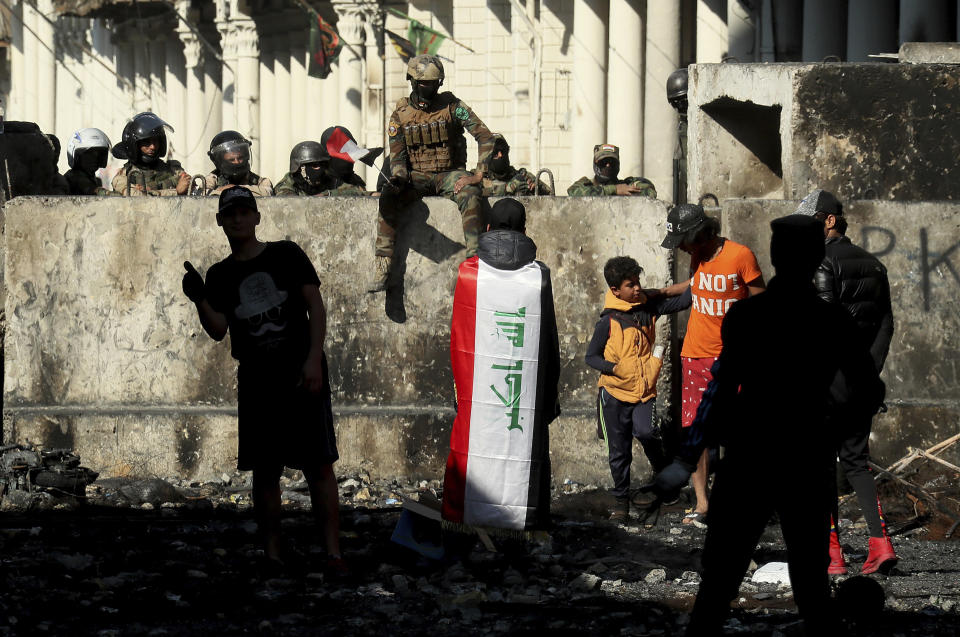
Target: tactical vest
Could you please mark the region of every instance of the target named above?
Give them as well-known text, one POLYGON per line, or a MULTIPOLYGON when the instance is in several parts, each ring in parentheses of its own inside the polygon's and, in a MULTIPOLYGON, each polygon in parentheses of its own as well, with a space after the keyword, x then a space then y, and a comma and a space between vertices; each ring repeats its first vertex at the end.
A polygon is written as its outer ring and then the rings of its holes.
POLYGON ((448 103, 438 110, 430 112, 420 110, 410 105, 408 98, 403 98, 398 105, 396 115, 399 126, 398 134, 402 135, 411 169, 415 171, 433 173, 454 170, 463 170, 466 164, 466 146, 461 125, 453 119, 452 104, 448 103))

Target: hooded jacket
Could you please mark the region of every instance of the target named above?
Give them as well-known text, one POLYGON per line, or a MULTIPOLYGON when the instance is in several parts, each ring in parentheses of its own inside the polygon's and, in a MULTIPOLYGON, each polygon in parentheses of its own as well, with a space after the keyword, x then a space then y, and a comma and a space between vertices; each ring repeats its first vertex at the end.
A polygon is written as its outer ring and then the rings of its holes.
POLYGON ((644 295, 640 303, 632 304, 617 298, 608 288, 604 302, 604 307, 587 350, 585 359, 588 365, 601 372, 598 385, 619 401, 631 403, 646 402, 656 396, 656 384, 663 360, 652 356, 656 337, 655 322, 657 316, 682 310, 690 306, 691 300, 689 289, 681 296, 649 299, 644 295))

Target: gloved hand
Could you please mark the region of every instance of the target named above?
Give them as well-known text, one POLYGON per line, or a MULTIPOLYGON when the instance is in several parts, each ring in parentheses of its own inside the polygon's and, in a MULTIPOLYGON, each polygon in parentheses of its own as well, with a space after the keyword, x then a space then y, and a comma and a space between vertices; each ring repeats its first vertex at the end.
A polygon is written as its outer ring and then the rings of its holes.
POLYGON ((182 288, 184 293, 193 303, 198 304, 205 298, 205 286, 204 279, 189 261, 184 261, 184 267, 186 272, 182 280, 182 288))
POLYGON ((677 496, 687 483, 694 469, 687 464, 679 460, 675 460, 656 475, 653 482, 641 486, 639 490, 643 492, 652 492, 657 495, 659 499, 670 500, 677 496))

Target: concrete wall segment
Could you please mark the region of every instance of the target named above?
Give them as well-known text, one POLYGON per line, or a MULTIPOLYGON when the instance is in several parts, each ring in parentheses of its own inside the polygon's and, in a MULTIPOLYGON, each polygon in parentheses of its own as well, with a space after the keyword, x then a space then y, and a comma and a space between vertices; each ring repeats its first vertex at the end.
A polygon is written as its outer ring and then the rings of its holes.
MULTIPOLYGON (((894 312, 895 332, 882 377, 887 386, 887 402, 891 411, 875 420, 874 434, 871 440, 874 457, 891 461, 905 453, 907 446, 926 448, 960 430, 960 334, 960 204, 952 202, 888 202, 871 200, 845 202, 845 213, 850 223, 847 234, 853 242, 876 254, 887 267, 894 312)), ((774 275, 769 258, 770 220, 793 212, 800 201, 732 199, 721 201, 723 234, 749 246, 755 251, 767 281, 774 275)))
MULTIPOLYGON (((235 369, 227 343, 215 343, 206 336, 180 289, 183 260, 191 260, 202 272, 227 253, 226 243, 214 220, 215 199, 109 199, 54 197, 14 199, 5 209, 7 316, 4 392, 4 439, 75 445, 88 465, 109 474, 147 472, 165 475, 213 476, 232 468, 235 456, 235 369)), ((372 261, 377 201, 369 199, 274 198, 260 201, 262 239, 293 239, 302 246, 317 267, 328 312, 328 353, 344 470, 363 465, 376 474, 438 477, 444 463, 454 400, 449 363, 449 322, 456 269, 464 251, 459 216, 452 202, 432 198, 412 208, 398 242, 398 257, 404 270, 402 294, 371 296, 363 292, 372 261)), ((564 414, 554 427, 552 450, 557 477, 600 482, 607 474, 603 444, 595 438, 594 408, 596 373, 585 366, 583 356, 603 301, 602 265, 611 256, 630 253, 645 267, 644 283, 655 287, 669 282, 669 254, 658 247, 666 208, 662 202, 639 198, 528 198, 528 231, 553 274, 562 354, 561 392, 564 414)), ((662 413, 669 413, 669 370, 661 376, 662 413)), ((668 343, 668 321, 660 322, 658 339, 668 343)))

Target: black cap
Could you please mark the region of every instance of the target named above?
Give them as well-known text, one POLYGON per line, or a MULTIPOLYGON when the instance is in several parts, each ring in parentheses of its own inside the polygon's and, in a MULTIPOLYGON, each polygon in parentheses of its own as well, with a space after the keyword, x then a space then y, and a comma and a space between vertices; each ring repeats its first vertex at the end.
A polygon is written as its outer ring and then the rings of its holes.
POLYGON ((661 244, 663 248, 672 249, 677 248, 688 235, 700 229, 709 219, 700 205, 686 203, 674 206, 668 213, 666 225, 667 233, 661 244))
POLYGON ((244 207, 257 211, 256 198, 250 190, 241 186, 233 186, 222 191, 219 197, 218 213, 221 213, 231 208, 238 207, 244 207))
POLYGON ((491 230, 506 229, 522 232, 525 228, 526 215, 524 206, 518 201, 512 198, 502 198, 493 205, 488 216, 488 222, 491 230))
POLYGON ((804 198, 794 213, 807 216, 813 216, 820 212, 830 215, 838 216, 842 215, 842 208, 837 200, 832 193, 821 189, 815 189, 804 198))

